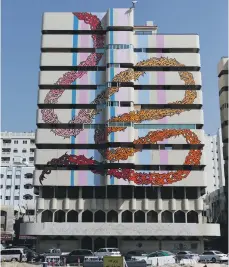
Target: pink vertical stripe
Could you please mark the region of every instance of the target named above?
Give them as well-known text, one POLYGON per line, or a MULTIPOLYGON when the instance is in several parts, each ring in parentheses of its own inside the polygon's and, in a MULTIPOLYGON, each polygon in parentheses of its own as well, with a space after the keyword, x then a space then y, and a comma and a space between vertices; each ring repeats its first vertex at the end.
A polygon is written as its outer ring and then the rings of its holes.
MULTIPOLYGON (((165 84, 165 73, 163 72, 157 72, 157 85, 159 85, 158 87, 157 94, 157 103, 160 104, 165 104, 166 102, 166 94, 165 90, 161 89, 160 85, 163 85, 165 84)), ((161 49, 157 54, 158 59, 159 58, 164 56, 162 49, 163 47, 164 49, 164 35, 157 35, 156 38, 156 46, 161 49)), ((165 165, 169 164, 168 163, 168 151, 164 150, 160 150, 160 164, 165 165)), ((165 118, 158 120, 158 122, 163 124, 167 124, 168 122, 167 118, 165 116, 165 118)), ((163 143, 165 144, 169 142, 166 140, 164 140, 164 141, 160 143, 163 143)))

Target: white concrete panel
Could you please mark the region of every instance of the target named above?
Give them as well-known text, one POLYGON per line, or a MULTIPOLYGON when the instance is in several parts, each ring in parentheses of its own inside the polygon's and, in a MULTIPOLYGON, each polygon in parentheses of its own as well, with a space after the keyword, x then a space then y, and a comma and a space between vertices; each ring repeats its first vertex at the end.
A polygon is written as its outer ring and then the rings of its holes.
MULTIPOLYGON (((134 64, 136 64, 140 61, 146 60, 152 58, 158 58, 163 57, 167 59, 174 59, 180 63, 181 64, 185 65, 186 67, 189 66, 195 67, 196 66, 200 67, 201 66, 200 59, 200 54, 198 53, 161 53, 159 57, 158 54, 159 53, 135 53, 135 57, 134 64)), ((168 66, 166 60, 164 66, 168 66)), ((153 66, 152 64, 151 66, 153 66)), ((162 64, 161 66, 163 66, 162 64)))
POLYGON ((199 48, 199 35, 175 35, 177 34, 172 35, 154 34, 156 35, 152 35, 148 36, 148 43, 147 47, 141 47, 141 45, 139 41, 138 43, 138 38, 141 38, 141 35, 134 35, 134 47, 137 48, 157 48, 161 46, 157 44, 158 37, 160 38, 164 38, 163 47, 160 48, 199 48))
POLYGON ((127 31, 108 31, 106 34, 106 44, 110 44, 111 34, 112 36, 112 44, 133 44, 133 32, 127 31))
POLYGON ((45 235, 66 235, 85 236, 83 235, 92 236, 153 236, 171 236, 171 232, 173 236, 220 236, 220 224, 212 224, 180 223, 71 223, 67 223, 25 223, 21 224, 21 235, 36 235, 40 236, 45 235))
MULTIPOLYGON (((177 101, 181 101, 185 96, 186 91, 184 90, 144 90, 140 89, 142 90, 135 90, 134 92, 135 96, 134 103, 135 105, 146 104, 165 104, 172 103, 177 101)), ((196 90, 196 97, 193 103, 194 104, 202 104, 203 102, 202 91, 200 90, 196 90)))
MULTIPOLYGON (((48 35, 44 34, 42 35, 41 46, 43 48, 73 48, 73 35, 68 34, 64 35, 48 35)), ((87 45, 86 43, 84 47, 86 46, 87 45)), ((90 44, 91 46, 91 43, 90 44)))
MULTIPOLYGON (((41 54, 40 66, 76 66, 80 64, 82 62, 87 60, 87 58, 92 54, 90 53, 48 53, 46 52, 41 54), (76 55, 74 58, 74 54, 76 55)), ((105 54, 100 61, 98 65, 100 66, 104 66, 106 65, 105 58, 105 54)))
POLYGON ((130 63, 134 64, 134 54, 132 49, 131 48, 129 49, 113 49, 112 52, 113 55, 111 59, 111 52, 110 54, 111 49, 107 49, 106 52, 106 59, 107 63, 130 63))
MULTIPOLYGON (((39 82, 40 85, 45 85, 52 84, 56 83, 59 79, 67 76, 67 74, 73 73, 77 73, 73 71, 40 71, 39 82)), ((86 75, 90 77, 90 81, 89 78, 87 83, 83 81, 82 82, 80 81, 84 79, 77 79, 77 84, 86 84, 93 85, 97 84, 96 82, 97 72, 95 71, 89 71, 91 72, 87 72, 84 76, 86 76, 86 75)), ((100 74, 101 76, 99 77, 105 76, 101 70, 100 74)))
POLYGON ((43 18, 42 29, 45 30, 73 30, 74 16, 72 12, 46 12, 43 14, 43 18))
MULTIPOLYGON (((109 24, 109 26, 125 26, 129 26, 133 27, 134 23, 134 9, 128 8, 114 8, 113 11, 113 21, 112 25, 109 24)), ((108 18, 109 20, 110 16, 111 9, 109 9, 109 14, 108 18)))
POLYGON ((218 67, 218 74, 220 74, 222 70, 228 70, 228 58, 226 57, 222 57, 219 63, 218 64, 217 69, 218 67))

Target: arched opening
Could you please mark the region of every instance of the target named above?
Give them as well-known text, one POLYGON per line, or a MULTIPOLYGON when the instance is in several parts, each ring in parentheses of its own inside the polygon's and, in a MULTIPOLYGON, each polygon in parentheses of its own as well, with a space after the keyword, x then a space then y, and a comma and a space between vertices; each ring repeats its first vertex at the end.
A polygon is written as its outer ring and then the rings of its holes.
POLYGON ((81 241, 81 245, 82 249, 87 249, 92 250, 92 238, 91 237, 85 236, 81 241))
POLYGON ((189 211, 187 214, 187 223, 198 223, 198 213, 194 211, 189 211))
POLYGON ((116 211, 112 210, 108 212, 107 215, 107 222, 118 222, 118 213, 116 211))
POLYGON ((162 211, 161 218, 162 223, 172 223, 173 221, 172 213, 169 211, 164 211, 163 213, 162 211))
POLYGON ((59 210, 55 212, 54 215, 54 222, 62 223, 65 222, 65 212, 63 210, 59 210))
POLYGON ((91 211, 87 210, 83 212, 82 215, 82 222, 93 222, 93 213, 91 211))
POLYGON ((147 214, 147 223, 157 223, 158 221, 158 213, 154 211, 149 211, 147 214))
POLYGON ((68 212, 67 215, 67 222, 78 222, 78 213, 74 210, 72 210, 68 212))
POLYGON ((185 213, 182 211, 176 211, 174 215, 174 222, 177 223, 185 223, 185 213))
POLYGON ((41 220, 42 224, 44 222, 52 222, 53 220, 53 215, 52 211, 48 210, 46 210, 42 212, 41 220))
POLYGON ((94 251, 98 251, 100 248, 104 248, 105 246, 105 240, 106 239, 102 238, 99 237, 95 239, 94 242, 94 251))
POLYGON ((128 223, 133 222, 133 219, 132 212, 127 210, 123 212, 122 215, 122 222, 124 222, 128 223))
POLYGON ((136 211, 134 214, 134 222, 137 223, 144 223, 145 221, 145 213, 143 211, 139 210, 140 211, 136 211))
POLYGON ((105 222, 105 220, 106 216, 104 211, 100 210, 99 210, 95 212, 94 222, 105 222))
POLYGON ((116 248, 118 248, 118 239, 115 237, 112 236, 108 238, 107 241, 107 247, 116 248))

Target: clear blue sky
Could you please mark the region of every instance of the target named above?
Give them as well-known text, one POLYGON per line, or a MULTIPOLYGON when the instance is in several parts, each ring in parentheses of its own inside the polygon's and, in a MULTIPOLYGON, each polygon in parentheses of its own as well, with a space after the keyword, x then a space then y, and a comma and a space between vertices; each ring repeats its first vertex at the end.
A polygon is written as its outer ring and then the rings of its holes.
MULTIPOLYGON (((131 0, 29 0, 2 0, 2 115, 2 131, 26 131, 35 130, 36 126, 36 109, 38 86, 38 79, 41 37, 41 23, 42 13, 46 11, 53 12, 64 12, 81 11, 102 12, 106 11, 109 7, 118 8, 131 7, 131 0)), ((155 24, 159 26, 159 33, 196 33, 200 35, 200 39, 202 70, 202 76, 204 97, 205 129, 207 133, 214 134, 220 125, 218 90, 217 65, 222 56, 228 56, 228 0, 139 0, 136 8, 135 17, 135 25, 144 25, 146 20, 153 20, 155 24)))

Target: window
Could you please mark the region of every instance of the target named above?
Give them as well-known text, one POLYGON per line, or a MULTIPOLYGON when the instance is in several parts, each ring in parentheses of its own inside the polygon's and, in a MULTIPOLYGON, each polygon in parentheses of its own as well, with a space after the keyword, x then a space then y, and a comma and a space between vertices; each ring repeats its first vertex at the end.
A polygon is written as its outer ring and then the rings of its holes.
POLYGON ((135 35, 152 35, 152 31, 135 31, 135 35))
POLYGON ((23 140, 23 144, 27 144, 27 140, 23 140))
POLYGON ((19 196, 15 196, 14 199, 15 200, 19 200, 19 196))
POLYGON ((28 150, 24 149, 23 148, 22 153, 26 153, 27 151, 28 150))
POLYGON ((15 189, 20 189, 20 187, 21 186, 17 185, 16 184, 15 189))
POLYGON ((131 44, 109 44, 108 46, 107 44, 107 49, 126 49, 133 48, 133 45, 131 44))
POLYGON ((27 194, 23 196, 23 199, 28 200, 29 200, 33 199, 33 196, 29 194, 27 194))
POLYGON ((3 139, 3 144, 11 144, 11 140, 9 139, 3 139))
POLYGON ((29 161, 32 162, 34 161, 34 157, 29 157, 29 161))
POLYGON ((34 153, 35 151, 34 147, 33 149, 32 147, 30 150, 30 153, 34 153))
POLYGON ((3 188, 3 185, 1 185, 1 188, 3 188))
POLYGON ((10 189, 11 187, 11 185, 6 185, 6 189, 10 189))
POLYGON ((12 175, 7 175, 7 179, 12 179, 12 175))
POLYGON ((120 64, 114 63, 110 63, 106 65, 108 66, 106 67, 111 68, 120 68, 120 64))
POLYGON ((1 160, 3 162, 9 162, 10 161, 10 157, 2 157, 1 160))
POLYGON ((4 178, 4 174, 1 174, 1 178, 4 178))
POLYGON ((31 184, 25 184, 24 187, 26 189, 32 189, 33 187, 33 185, 31 184))
POLYGON ((26 210, 26 215, 34 215, 35 213, 35 211, 30 209, 31 210, 27 209, 29 210, 26 210))
POLYGON ((104 53, 105 52, 104 48, 96 48, 96 53, 104 53))
POLYGON ((31 139, 30 142, 30 144, 35 144, 35 139, 31 139))
POLYGON ((24 175, 24 178, 33 178, 33 174, 32 173, 28 173, 24 175))
POLYGON ((18 140, 14 140, 14 144, 18 144, 18 140))
POLYGON ((16 175, 16 179, 20 179, 21 176, 20 175, 16 175))
POLYGON ((9 148, 2 148, 2 152, 5 153, 10 153, 11 151, 11 149, 9 148))
POLYGON ((16 149, 13 150, 14 153, 18 153, 18 150, 16 149))
POLYGON ((10 200, 10 196, 6 196, 5 198, 6 200, 10 200))

